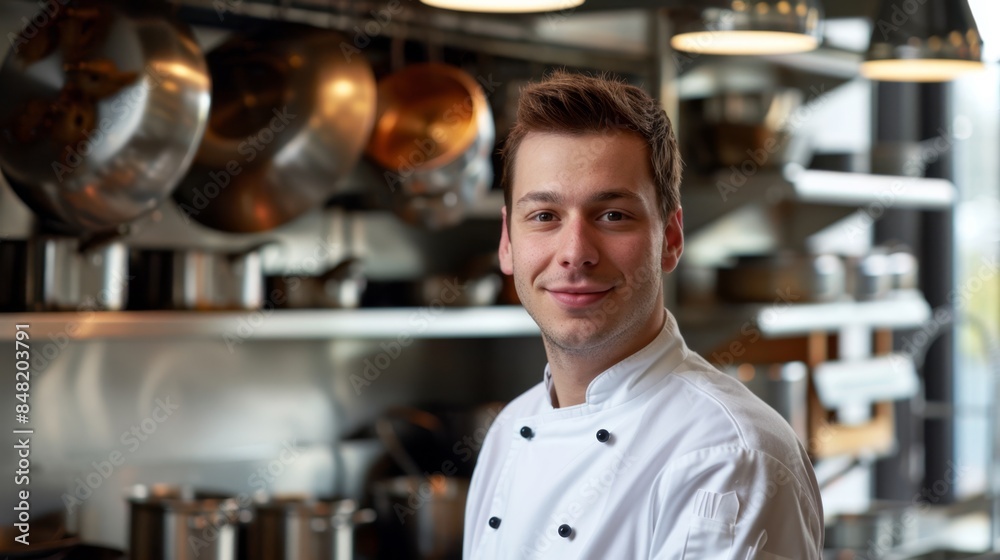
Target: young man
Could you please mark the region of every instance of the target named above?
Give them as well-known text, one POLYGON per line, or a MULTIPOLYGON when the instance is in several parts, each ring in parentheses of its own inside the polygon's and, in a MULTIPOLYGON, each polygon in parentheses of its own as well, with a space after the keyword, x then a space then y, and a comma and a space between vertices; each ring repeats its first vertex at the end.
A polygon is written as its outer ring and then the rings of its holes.
POLYGON ((542 559, 819 560, 822 552, 823 522, 820 494, 808 456, 785 421, 737 381, 720 372, 687 348, 662 298, 662 274, 674 271, 684 247, 679 191, 681 161, 669 120, 655 101, 639 89, 617 81, 559 72, 521 92, 517 120, 503 149, 505 204, 499 253, 503 272, 512 275, 521 301, 540 328, 548 359, 543 381, 510 403, 491 427, 478 460, 466 508, 464 552, 465 559, 542 559))

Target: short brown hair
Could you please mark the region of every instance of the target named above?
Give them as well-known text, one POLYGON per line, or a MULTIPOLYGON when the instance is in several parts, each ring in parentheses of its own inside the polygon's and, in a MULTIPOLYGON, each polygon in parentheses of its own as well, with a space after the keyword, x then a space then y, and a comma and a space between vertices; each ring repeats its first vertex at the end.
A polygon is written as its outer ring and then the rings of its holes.
POLYGON ((660 213, 664 221, 680 204, 679 187, 683 165, 672 126, 663 108, 646 92, 621 80, 602 75, 596 77, 563 71, 556 71, 542 81, 531 84, 522 89, 519 99, 515 123, 509 132, 501 152, 503 167, 501 181, 509 217, 511 211, 516 150, 530 132, 575 134, 612 132, 618 130, 634 133, 645 141, 649 150, 651 172, 656 187, 660 213))

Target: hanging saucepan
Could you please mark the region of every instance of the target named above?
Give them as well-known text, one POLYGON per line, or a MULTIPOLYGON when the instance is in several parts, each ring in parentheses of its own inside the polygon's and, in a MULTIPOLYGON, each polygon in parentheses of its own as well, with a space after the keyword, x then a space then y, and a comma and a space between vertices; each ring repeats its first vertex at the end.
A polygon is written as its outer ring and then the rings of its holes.
POLYGON ((0 165, 13 189, 51 230, 73 234, 110 230, 153 209, 169 194, 190 164, 203 133, 210 104, 208 75, 204 57, 186 28, 167 17, 167 6, 159 2, 128 2, 121 0, 75 0, 49 3, 16 38, 0 72, 0 165))
POLYGON ((379 81, 376 123, 366 153, 386 171, 384 188, 391 193, 393 209, 406 220, 433 228, 456 224, 467 209, 483 195, 492 182, 491 154, 494 146, 495 130, 491 111, 484 92, 475 79, 459 69, 445 64, 428 63, 409 66, 379 81))
POLYGON ((493 179, 492 166, 488 159, 471 160, 464 170, 451 179, 456 182, 444 191, 425 194, 410 194, 399 189, 391 193, 390 207, 396 215, 408 223, 434 230, 439 230, 459 224, 464 220, 467 214, 485 195, 488 191, 493 179))
POLYGON ((375 118, 375 80, 370 66, 360 54, 345 55, 340 48, 346 39, 335 33, 308 27, 285 26, 248 36, 235 37, 209 53, 207 57, 213 83, 213 105, 206 134, 192 168, 174 194, 181 212, 209 227, 230 232, 257 232, 277 227, 318 206, 341 188, 338 181, 354 167, 368 138, 375 118))

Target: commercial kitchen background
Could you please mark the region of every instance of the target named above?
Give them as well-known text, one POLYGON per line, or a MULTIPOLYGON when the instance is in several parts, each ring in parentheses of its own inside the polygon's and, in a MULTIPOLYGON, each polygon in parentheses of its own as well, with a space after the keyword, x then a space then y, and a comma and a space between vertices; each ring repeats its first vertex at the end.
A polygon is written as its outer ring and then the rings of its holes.
MULTIPOLYGON (((500 142, 510 124, 518 88, 554 67, 613 71, 660 97, 677 124, 688 169, 682 188, 687 244, 681 268, 664 286, 690 344, 784 408, 814 455, 830 526, 886 501, 907 502, 928 488, 942 519, 918 537, 948 536, 933 546, 986 550, 990 489, 1000 341, 1000 73, 992 61, 984 71, 946 84, 875 83, 857 72, 870 36, 875 4, 863 1, 827 2, 824 43, 817 51, 795 55, 748 57, 697 56, 671 52, 665 42, 672 21, 651 2, 589 2, 580 8, 536 16, 457 15, 402 2, 403 10, 379 20, 384 3, 179 0, 179 11, 205 53, 248 26, 294 22, 342 31, 382 77, 408 64, 432 60, 457 65, 484 85, 500 142), (811 303, 731 303, 714 295, 716 269, 732 264, 734 255, 834 254, 858 259, 889 243, 916 256, 919 288, 811 303), (785 99, 788 148, 740 175, 734 170, 748 157, 739 145, 735 165, 723 157, 730 147, 704 141, 725 125, 710 119, 742 102, 785 99), (892 349, 911 359, 926 392, 891 374, 873 390, 869 378, 829 379, 840 361, 863 361, 892 349), (897 189, 874 172, 908 173, 920 174, 897 189), (940 314, 960 294, 953 321, 940 314), (789 386, 761 382, 777 370, 789 386), (821 397, 836 406, 818 413, 821 397), (747 328, 760 335, 747 343, 747 328)), ((257 490, 366 497, 370 467, 392 472, 371 426, 392 406, 458 410, 511 399, 541 378, 545 357, 535 326, 518 306, 439 306, 435 298, 449 293, 431 280, 484 275, 487 294, 497 281, 487 262, 499 236, 499 184, 454 227, 435 230, 407 223, 362 195, 388 186, 369 158, 343 180, 345 194, 276 230, 250 234, 225 234, 182 219, 172 199, 137 221, 123 241, 133 253, 144 249, 238 252, 269 243, 260 252, 266 274, 316 276, 351 257, 358 261, 369 288, 359 309, 127 312, 51 311, 0 314, 0 357, 13 356, 13 324, 26 322, 51 352, 35 365, 31 401, 33 436, 31 483, 34 513, 63 511, 67 493, 81 497, 72 519, 85 542, 127 547, 127 489, 136 483, 182 483, 236 494, 257 490), (121 437, 169 401, 177 406, 140 442, 121 437), (79 487, 116 449, 126 458, 94 488, 79 487), (422 281, 437 291, 402 308, 395 299, 422 281)), ((32 214, 5 183, 0 185, 0 243, 27 240, 34 230, 32 214)), ((969 1, 986 44, 985 61, 1000 56, 1000 10, 992 0, 969 1)), ((0 30, 9 38, 37 10, 37 2, 10 1, 0 3, 0 30)), ((0 525, 13 524, 9 477, 5 474, 0 525)), ((7 450, 0 461, 4 474, 15 471, 16 457, 7 450)), ((3 382, 4 410, 13 410, 12 383, 3 382)), ((486 425, 469 423, 472 450, 486 425)), ((6 269, 7 287, 30 272, 6 269)))

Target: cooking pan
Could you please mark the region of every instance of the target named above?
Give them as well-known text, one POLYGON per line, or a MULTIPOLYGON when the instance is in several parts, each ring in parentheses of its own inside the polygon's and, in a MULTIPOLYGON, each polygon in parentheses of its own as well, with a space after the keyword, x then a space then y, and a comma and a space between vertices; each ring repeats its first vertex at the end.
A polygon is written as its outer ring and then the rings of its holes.
POLYGON ((388 195, 390 208, 406 222, 432 229, 440 229, 460 223, 469 209, 482 199, 493 181, 491 154, 494 146, 495 126, 486 95, 475 79, 456 67, 434 62, 409 66, 379 81, 376 124, 366 150, 369 157, 386 171, 383 199, 388 195))
POLYGON ((205 128, 210 103, 208 74, 204 58, 187 29, 166 16, 167 5, 159 2, 130 2, 110 0, 79 0, 71 2, 52 2, 32 20, 46 23, 23 31, 16 38, 0 72, 0 167, 16 194, 41 218, 43 226, 57 232, 73 234, 110 230, 155 208, 173 189, 189 165, 205 128))
POLYGON ((213 104, 207 130, 193 166, 174 194, 183 214, 209 227, 230 232, 257 232, 275 228, 316 207, 342 188, 338 181, 354 167, 369 136, 374 121, 376 97, 374 77, 371 68, 360 54, 345 57, 340 48, 348 40, 335 33, 308 27, 290 26, 235 37, 209 53, 207 59, 213 83, 213 104))

